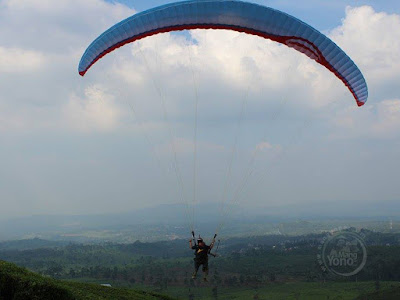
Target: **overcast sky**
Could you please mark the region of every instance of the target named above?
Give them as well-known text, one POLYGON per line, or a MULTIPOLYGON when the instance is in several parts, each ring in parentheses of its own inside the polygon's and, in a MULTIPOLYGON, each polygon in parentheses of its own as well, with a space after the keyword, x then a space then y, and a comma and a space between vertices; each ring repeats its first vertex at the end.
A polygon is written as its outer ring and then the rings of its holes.
POLYGON ((315 62, 292 49, 264 39, 235 32, 206 30, 157 35, 125 46, 101 59, 82 79, 77 70, 80 57, 92 40, 115 23, 135 13, 169 1, 42 0, 0 0, 0 218, 39 214, 85 214, 129 211, 152 205, 193 201, 194 189, 198 202, 236 201, 241 204, 284 212, 287 207, 302 207, 303 211, 318 211, 323 207, 337 207, 365 215, 398 215, 400 195, 399 177, 400 161, 400 1, 277 1, 254 1, 293 14, 326 34, 350 56, 364 74, 370 94, 367 104, 359 109, 347 88, 331 73, 315 62), (196 94, 198 101, 197 157, 194 164, 194 131, 196 94), (174 161, 174 147, 178 164, 178 177, 174 161))

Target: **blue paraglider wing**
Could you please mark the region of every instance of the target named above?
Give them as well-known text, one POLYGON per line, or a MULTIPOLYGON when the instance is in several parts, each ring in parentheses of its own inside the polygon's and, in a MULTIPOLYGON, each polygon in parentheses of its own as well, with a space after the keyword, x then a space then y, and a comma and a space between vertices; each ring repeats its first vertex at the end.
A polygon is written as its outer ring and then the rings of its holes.
POLYGON ((126 44, 158 33, 191 29, 228 29, 255 35, 281 43, 297 50, 324 66, 337 76, 348 88, 353 95, 359 106, 364 105, 368 97, 368 89, 363 75, 355 64, 333 41, 309 25, 292 16, 274 9, 248 2, 231 0, 191 0, 164 5, 136 14, 111 27, 92 42, 85 52, 79 64, 79 73, 83 76, 94 63, 111 51, 126 44))

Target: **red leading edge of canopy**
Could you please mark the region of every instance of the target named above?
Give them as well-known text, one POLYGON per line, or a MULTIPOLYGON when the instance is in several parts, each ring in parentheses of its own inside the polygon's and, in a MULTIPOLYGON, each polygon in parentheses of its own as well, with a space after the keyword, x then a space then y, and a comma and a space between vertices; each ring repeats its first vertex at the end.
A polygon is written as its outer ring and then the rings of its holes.
POLYGON ((112 46, 104 51, 95 58, 84 70, 78 73, 83 77, 90 67, 100 59, 109 53, 120 47, 124 46, 124 45, 156 34, 174 31, 197 29, 223 29, 232 30, 258 36, 284 44, 288 40, 295 39, 306 42, 313 46, 314 49, 310 49, 301 43, 295 43, 298 47, 306 49, 314 53, 316 50, 318 59, 313 59, 324 66, 332 72, 344 83, 352 94, 356 101, 358 106, 360 107, 366 103, 359 100, 349 83, 324 57, 316 45, 304 38, 293 36, 278 36, 248 28, 243 27, 218 24, 192 24, 190 25, 182 25, 160 28, 159 29, 143 33, 124 40, 112 46))

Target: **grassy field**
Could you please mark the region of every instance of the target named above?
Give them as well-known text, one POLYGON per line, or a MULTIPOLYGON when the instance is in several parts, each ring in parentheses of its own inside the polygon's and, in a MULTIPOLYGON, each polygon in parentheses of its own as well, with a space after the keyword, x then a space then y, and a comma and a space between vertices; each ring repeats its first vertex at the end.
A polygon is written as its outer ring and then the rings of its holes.
POLYGON ((274 283, 263 287, 255 288, 240 288, 218 287, 217 290, 211 285, 202 284, 189 288, 168 287, 168 289, 161 292, 180 299, 190 299, 189 294, 192 294, 192 299, 202 299, 206 300, 211 299, 227 299, 265 299, 278 300, 282 299, 289 300, 291 299, 296 300, 329 300, 352 300, 357 298, 362 299, 393 299, 388 296, 385 298, 362 297, 362 295, 369 294, 384 295, 386 291, 393 294, 392 289, 396 288, 397 293, 400 289, 400 283, 396 282, 380 282, 380 293, 375 293, 376 287, 375 282, 328 282, 324 283, 308 282, 295 282, 291 283, 274 283))
POLYGON ((29 271, 6 262, 0 261, 0 299, 56 299, 60 300, 67 299, 100 299, 136 299, 140 300, 167 299, 227 299, 271 299, 276 300, 285 299, 301 300, 340 299, 379 300, 400 299, 400 282, 379 282, 379 286, 374 282, 288 282, 284 283, 280 282, 271 283, 257 287, 216 287, 211 283, 204 283, 198 280, 190 288, 170 286, 166 289, 156 291, 155 287, 135 285, 136 289, 107 287, 100 286, 99 282, 90 283, 55 280, 29 271))

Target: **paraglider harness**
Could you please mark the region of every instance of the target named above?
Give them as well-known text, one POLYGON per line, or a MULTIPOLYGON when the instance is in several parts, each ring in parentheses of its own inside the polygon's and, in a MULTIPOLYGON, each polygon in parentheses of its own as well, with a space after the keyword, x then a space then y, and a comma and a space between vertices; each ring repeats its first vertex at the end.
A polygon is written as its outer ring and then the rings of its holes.
MULTIPOLYGON (((211 249, 208 249, 207 254, 213 256, 214 258, 217 257, 217 252, 219 247, 220 241, 219 239, 218 242, 216 249, 214 253, 211 253, 211 249)), ((196 245, 196 240, 194 231, 192 231, 193 240, 194 242, 194 246, 198 246, 198 242, 203 241, 199 234, 199 238, 197 239, 197 243, 196 245)), ((215 234, 213 238, 213 240, 211 244, 213 245, 215 244, 215 240, 217 236, 217 234, 215 234)), ((195 254, 196 256, 196 251, 195 254)))

